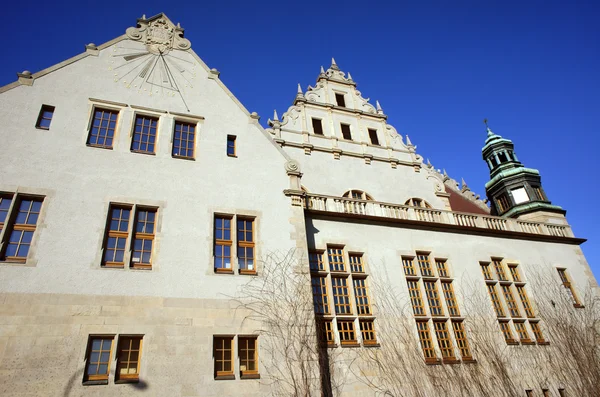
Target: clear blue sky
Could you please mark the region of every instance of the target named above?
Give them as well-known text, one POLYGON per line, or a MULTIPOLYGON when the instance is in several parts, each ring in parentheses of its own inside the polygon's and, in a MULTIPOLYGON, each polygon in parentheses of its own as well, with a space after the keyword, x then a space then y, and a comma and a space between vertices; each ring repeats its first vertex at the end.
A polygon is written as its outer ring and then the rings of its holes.
POLYGON ((333 55, 343 71, 350 71, 364 96, 379 100, 392 123, 402 135, 408 134, 420 154, 458 180, 463 176, 472 189, 483 196, 489 174, 480 152, 486 135, 482 119, 487 117, 494 132, 514 140, 518 156, 525 165, 540 170, 544 187, 552 203, 563 206, 576 235, 590 240, 582 248, 598 279, 600 275, 600 216, 595 204, 600 195, 596 173, 599 165, 600 67, 600 1, 443 1, 435 2, 349 1, 330 2, 314 1, 290 2, 204 1, 200 2, 108 1, 88 5, 80 1, 51 2, 34 0, 27 3, 9 2, 3 6, 4 17, 0 29, 3 56, 0 65, 0 86, 15 80, 17 70, 37 71, 80 53, 88 42, 100 44, 124 33, 143 14, 151 16, 164 11, 175 23, 180 22, 195 51, 208 65, 221 71, 222 80, 250 111, 258 111, 264 125, 275 107, 281 115, 293 101, 297 83, 314 84, 321 65, 327 67, 333 55))

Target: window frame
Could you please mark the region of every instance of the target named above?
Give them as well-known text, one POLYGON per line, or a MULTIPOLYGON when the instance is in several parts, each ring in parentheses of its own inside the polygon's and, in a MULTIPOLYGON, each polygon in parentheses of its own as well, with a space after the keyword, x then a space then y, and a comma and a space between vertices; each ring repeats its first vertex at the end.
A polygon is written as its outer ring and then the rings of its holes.
MULTIPOLYGON (((175 118, 173 122, 173 136, 171 144, 171 156, 174 158, 180 159, 195 160, 196 156, 197 135, 198 131, 198 124, 188 120, 184 120, 175 118), (177 128, 178 125, 185 126, 189 127, 187 133, 189 139, 189 128, 193 126, 192 155, 190 156, 178 154, 175 154, 175 140, 177 139, 180 141, 180 145, 179 150, 181 150, 181 144, 183 140, 182 138, 176 138, 177 128)), ((190 140, 186 138, 186 146, 185 150, 188 151, 187 144, 190 140)), ((184 133, 182 128, 180 134, 184 133)))
POLYGON ((238 353, 239 367, 240 379, 260 379, 259 368, 259 343, 257 335, 238 335, 238 347, 237 351, 238 353), (252 360, 249 359, 243 360, 241 356, 242 351, 244 351, 243 346, 243 342, 247 342, 252 340, 254 344, 253 350, 248 347, 248 343, 246 343, 246 351, 254 350, 254 356, 252 360), (253 360, 255 368, 254 370, 242 369, 242 364, 244 361, 247 363, 253 360))
MULTIPOLYGON (((88 334, 88 339, 84 363, 85 362, 83 374, 83 384, 108 384, 110 373, 114 347, 115 343, 115 334, 88 334), (88 374, 88 368, 91 364, 91 357, 95 350, 93 350, 93 342, 95 339, 106 340, 111 340, 111 345, 108 351, 108 361, 95 361, 97 368, 104 363, 107 367, 106 374, 97 375, 99 374, 92 375, 88 374)), ((101 342, 101 344, 98 356, 98 360, 101 360, 102 354, 108 350, 103 350, 104 342, 101 342)))
MULTIPOLYGON (((112 106, 99 105, 93 104, 89 121, 88 130, 87 128, 86 146, 91 147, 103 149, 113 150, 118 137, 118 132, 120 127, 121 113, 122 108, 110 107, 112 106), (96 112, 99 111, 104 113, 116 113, 115 126, 113 130, 112 143, 111 145, 101 145, 97 143, 91 143, 90 139, 92 136, 92 131, 94 127, 94 122, 96 118, 96 112)), ((110 128, 105 129, 107 133, 104 137, 105 142, 108 136, 108 132, 110 128)), ((102 116, 100 120, 104 120, 102 116)), ((110 124, 110 117, 109 122, 110 124)))
MULTIPOLYGON (((155 239, 158 223, 158 208, 138 205, 135 205, 134 220, 132 230, 132 234, 130 248, 131 255, 130 262, 130 268, 141 269, 152 269, 153 263, 153 255, 155 247, 155 239), (144 241, 151 241, 150 260, 148 264, 142 261, 135 263, 134 262, 135 244, 138 239, 144 241), (154 213, 154 219, 152 233, 142 232, 137 232, 137 227, 139 220, 139 214, 144 210, 147 214, 154 213)), ((146 244, 142 243, 142 259, 143 261, 143 253, 146 252, 143 248, 146 244)), ((149 223, 146 218, 145 224, 149 223)))
POLYGON ((321 136, 324 136, 324 133, 322 120, 321 118, 311 117, 311 125, 313 130, 313 134, 321 136), (318 125, 318 128, 315 128, 316 125, 318 125), (316 132, 319 131, 321 132, 316 132))
POLYGON ((213 335, 213 352, 214 380, 230 380, 235 379, 235 362, 234 358, 235 344, 235 335, 213 335), (222 369, 226 368, 225 367, 225 363, 229 362, 231 369, 230 371, 221 370, 220 372, 218 369, 218 361, 223 363, 222 369), (217 341, 229 341, 230 343, 228 350, 225 347, 225 343, 220 345, 224 347, 218 350, 217 341), (228 360, 225 359, 225 354, 226 350, 230 352, 230 359, 228 360), (222 360, 219 360, 220 357, 217 357, 217 351, 222 351, 222 360))
POLYGON ((349 141, 353 141, 352 136, 351 125, 346 123, 341 123, 340 121, 340 129, 343 141, 344 140, 349 141), (345 133, 346 131, 347 133, 347 134, 345 133))
POLYGON ((159 133, 161 124, 160 116, 143 113, 135 112, 133 118, 131 133, 130 152, 135 153, 150 155, 156 155, 157 150, 159 133), (141 128, 142 130, 138 133, 136 130, 138 118, 145 120, 156 121, 156 127, 154 127, 154 142, 150 144, 150 139, 152 136, 151 132, 153 127, 151 123, 148 127, 148 131, 144 131, 145 124, 142 122, 141 128), (151 152, 150 150, 134 149, 133 145, 134 146, 136 134, 139 134, 140 138, 139 144, 140 148, 142 143, 142 138, 144 135, 148 135, 148 142, 146 142, 147 147, 151 144, 153 145, 153 149, 151 152))
POLYGON ((30 252, 36 241, 36 231, 41 223, 44 207, 45 196, 33 194, 7 193, 0 192, 1 201, 10 200, 9 207, 5 210, 6 214, 4 222, 0 223, 0 263, 27 264, 27 260, 30 256, 30 252), (26 213, 25 223, 17 223, 23 201, 31 201, 26 213), (11 241, 14 232, 20 232, 19 240, 16 247, 15 255, 7 255, 8 248, 16 242, 11 241), (27 253, 24 257, 18 255, 22 246, 27 246, 27 253), (31 233, 31 241, 23 243, 24 233, 31 233), (37 216, 34 224, 27 223, 32 214, 37 216), (32 211, 35 202, 39 203, 39 212, 32 211))
MULTIPOLYGON (((253 275, 257 273, 256 254, 256 240, 255 217, 236 215, 236 222, 235 220, 236 228, 236 255, 239 274, 248 274, 253 275), (245 249, 252 248, 252 269, 248 269, 248 264, 246 263, 246 267, 242 268, 240 256, 241 248, 245 249), (252 241, 239 241, 239 235, 240 231, 239 226, 239 222, 244 222, 244 238, 245 240, 247 231, 245 222, 251 222, 251 229, 252 241)), ((245 256, 246 261, 251 257, 245 256)))
POLYGON ((334 92, 334 96, 336 101, 336 104, 337 106, 346 108, 345 93, 339 92, 334 92))
POLYGON ((139 380, 141 365, 143 345, 143 339, 144 335, 119 335, 116 353, 117 357, 115 377, 115 383, 125 383, 130 382, 135 383, 139 380), (131 363, 131 352, 136 351, 132 349, 126 350, 123 349, 123 345, 126 340, 132 341, 137 340, 139 341, 138 350, 137 349, 138 354, 136 372, 135 374, 124 374, 124 375, 120 373, 121 366, 123 361, 121 356, 124 351, 128 351, 129 353, 127 363, 131 363))
POLYGON ((227 135, 226 148, 226 153, 228 157, 232 157, 236 158, 237 156, 237 137, 238 136, 229 134, 227 135), (230 148, 232 149, 230 154, 230 148))
POLYGON ((51 123, 54 115, 55 107, 55 106, 43 104, 42 103, 35 126, 36 129, 49 130, 50 130, 51 123), (49 119, 43 116, 45 112, 47 112, 51 113, 51 117, 49 119), (42 126, 41 124, 43 120, 49 120, 48 122, 48 126, 42 126))
POLYGON ((381 145, 378 138, 378 130, 376 129, 371 128, 367 128, 370 142, 371 145, 377 146, 381 146, 381 145))
POLYGON ((355 327, 355 321, 352 319, 347 319, 337 318, 337 323, 338 333, 340 340, 340 346, 357 346, 358 342, 357 335, 355 327), (346 327, 343 325, 349 325, 346 327), (349 337, 353 336, 353 338, 349 337), (348 338, 345 337, 348 336, 348 338))
POLYGON ((567 268, 559 267, 557 269, 561 282, 563 286, 569 293, 570 297, 573 302, 573 306, 576 308, 583 308, 585 307, 582 303, 577 293, 574 288, 570 277, 567 272, 567 268))
POLYGON ((215 273, 225 273, 232 274, 234 273, 233 266, 233 231, 232 225, 234 225, 234 215, 215 213, 213 216, 213 267, 215 273), (223 237, 225 237, 225 230, 229 230, 230 237, 228 240, 224 238, 218 239, 217 236, 217 220, 218 218, 223 220, 223 237), (223 258, 223 267, 217 267, 217 259, 216 250, 217 246, 221 246, 222 253, 223 255, 218 258, 223 258), (229 229, 225 228, 224 220, 229 220, 229 229), (229 246, 229 256, 225 256, 225 247, 229 246), (225 267, 225 258, 229 258, 229 268, 225 267))

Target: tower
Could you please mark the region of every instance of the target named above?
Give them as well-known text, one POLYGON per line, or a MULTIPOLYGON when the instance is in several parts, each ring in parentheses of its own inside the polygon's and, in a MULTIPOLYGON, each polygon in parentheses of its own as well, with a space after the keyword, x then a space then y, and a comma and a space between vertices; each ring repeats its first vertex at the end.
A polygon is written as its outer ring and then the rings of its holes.
POLYGON ((497 215, 527 220, 547 222, 550 218, 564 218, 565 210, 558 206, 551 204, 542 187, 540 174, 538 170, 524 167, 518 159, 514 150, 514 145, 512 141, 496 134, 488 126, 487 131, 487 138, 482 149, 482 155, 490 170, 490 180, 486 184, 486 193, 492 208, 492 214, 497 215))

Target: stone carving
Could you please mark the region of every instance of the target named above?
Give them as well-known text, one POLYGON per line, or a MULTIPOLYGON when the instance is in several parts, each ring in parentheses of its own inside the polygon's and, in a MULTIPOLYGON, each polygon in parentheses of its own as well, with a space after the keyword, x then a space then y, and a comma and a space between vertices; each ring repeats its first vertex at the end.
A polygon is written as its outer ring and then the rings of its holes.
POLYGON ((126 35, 133 40, 143 42, 146 46, 147 50, 152 53, 158 55, 164 55, 173 49, 186 50, 191 48, 191 42, 183 37, 183 29, 178 25, 176 26, 162 14, 146 20, 145 16, 138 20, 138 27, 131 27, 126 30, 126 35))
POLYGON ((293 172, 294 173, 300 172, 300 164, 295 160, 288 160, 285 164, 285 166, 286 172, 291 173, 293 172))
POLYGON ((293 105, 289 108, 288 109, 282 116, 281 126, 283 126, 289 123, 293 125, 295 125, 299 118, 302 112, 302 111, 301 107, 293 105))

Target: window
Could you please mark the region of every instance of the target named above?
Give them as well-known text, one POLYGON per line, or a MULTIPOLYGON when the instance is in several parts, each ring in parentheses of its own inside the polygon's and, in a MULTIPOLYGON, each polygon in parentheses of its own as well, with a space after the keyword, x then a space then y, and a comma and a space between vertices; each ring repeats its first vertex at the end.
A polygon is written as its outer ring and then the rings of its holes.
POLYGON ((370 140, 372 145, 380 146, 380 145, 377 134, 377 130, 375 129, 368 129, 368 132, 370 140))
POLYGON ((116 379, 121 381, 134 380, 139 380, 142 346, 142 336, 126 336, 119 338, 119 344, 117 356, 117 364, 116 379))
POLYGON ((540 326, 538 322, 530 322, 530 325, 535 337, 538 344, 545 344, 546 342, 543 336, 540 326))
POLYGON ((149 154, 155 154, 155 144, 157 133, 158 118, 148 116, 136 115, 135 124, 133 134, 133 138, 131 146, 131 150, 134 152, 149 154))
POLYGON ((350 268, 352 273, 364 273, 364 270, 362 260, 362 254, 354 253, 350 254, 349 253, 350 268))
POLYGON ((310 251, 309 254, 309 263, 311 271, 325 271, 325 268, 323 258, 323 251, 310 251))
POLYGON ((518 335, 519 335, 520 341, 522 343, 526 343, 531 342, 531 340, 528 333, 526 329, 525 323, 520 321, 516 321, 514 322, 515 330, 516 330, 518 335))
POLYGON ((215 366, 214 369, 214 375, 215 379, 234 379, 233 350, 233 336, 228 336, 216 337, 213 338, 213 342, 214 354, 213 352, 215 366))
POLYGON ((342 195, 342 197, 350 198, 360 200, 373 200, 373 199, 370 195, 363 191, 359 190, 349 190, 342 195))
POLYGON ((448 271, 446 265, 446 261, 442 259, 436 259, 435 261, 438 272, 439 277, 444 278, 448 278, 449 276, 448 271))
POLYGON ((423 301, 421 297, 421 292, 419 286, 418 281, 411 280, 407 280, 411 302, 413 309, 414 314, 417 316, 424 316, 425 314, 424 308, 423 301))
POLYGON ((86 370, 84 376, 84 381, 108 381, 114 336, 89 336, 86 360, 86 370))
MULTIPOLYGON (((128 241, 130 217, 133 210, 133 206, 120 204, 112 204, 110 205, 104 244, 104 253, 102 262, 102 266, 107 267, 124 267, 126 259, 126 249, 128 241)), ((157 209, 138 206, 135 207, 135 226, 133 229, 133 238, 131 244, 131 252, 132 252, 130 264, 131 268, 151 269, 152 265, 152 251, 155 234, 156 215, 157 209)))
POLYGON ((318 321, 317 325, 319 333, 319 342, 327 346, 331 347, 335 346, 335 341, 332 321, 328 319, 323 319, 318 321))
POLYGON ((443 311, 436 284, 434 281, 424 281, 425 291, 429 305, 431 314, 433 316, 443 316, 443 311))
POLYGON ((312 276, 312 284, 313 298, 314 310, 316 314, 329 314, 329 304, 327 290, 327 281, 326 277, 322 276, 312 276))
POLYGON ((494 268, 495 268, 498 279, 498 280, 503 281, 507 281, 507 279, 504 270, 501 260, 496 260, 493 260, 494 268))
POLYGON ((414 265, 414 258, 410 257, 402 257, 402 259, 404 270, 406 276, 416 276, 414 265))
POLYGON ((440 350, 442 354, 442 358, 451 360, 455 359, 452 345, 448 331, 446 321, 434 321, 434 327, 440 350))
POLYGON ((521 203, 529 201, 529 197, 524 187, 520 187, 520 188, 512 190, 511 191, 515 204, 521 204, 521 203))
POLYGON ((236 152, 236 136, 232 135, 227 135, 227 156, 232 157, 237 157, 236 152))
POLYGON ((452 285, 452 281, 445 281, 441 282, 443 293, 445 298, 449 313, 449 315, 454 317, 456 316, 460 316, 459 308, 458 307, 453 289, 452 285))
POLYGON ((196 125, 194 124, 179 121, 175 120, 172 154, 173 157, 177 157, 190 159, 194 159, 195 142, 196 132, 195 134, 196 125))
POLYGON ((472 360, 472 357, 468 341, 466 337, 466 333, 464 329, 464 325, 462 321, 456 321, 452 320, 452 325, 457 345, 460 353, 463 360, 472 360))
POLYGON ((237 217, 237 250, 238 262, 240 273, 256 273, 254 254, 255 243, 254 242, 254 219, 237 217))
POLYGON ((330 271, 335 272, 344 272, 346 271, 345 267, 344 254, 343 248, 337 247, 328 247, 328 259, 330 267, 330 271))
POLYGON ((112 149, 113 145, 113 141, 115 134, 117 118, 119 112, 115 110, 104 109, 95 107, 87 143, 89 146, 112 149))
POLYGON ((518 266, 514 264, 510 264, 508 265, 513 281, 516 282, 520 282, 522 281, 519 274, 517 267, 518 266))
POLYGON ((504 336, 505 340, 508 344, 512 344, 516 343, 511 330, 510 323, 507 321, 499 321, 499 324, 502 332, 504 336))
POLYGON ((360 328, 363 341, 363 344, 368 345, 372 345, 377 344, 376 333, 374 327, 374 320, 360 320, 359 325, 360 323, 360 328))
POLYGON ((530 303, 524 286, 516 286, 517 291, 521 301, 523 307, 528 318, 532 318, 535 317, 533 310, 530 303))
MULTIPOLYGON (((563 285, 567 291, 570 297, 573 302, 574 307, 578 308, 582 308, 584 307, 581 303, 575 290, 566 271, 566 269, 562 268, 558 268, 557 270, 559 274, 561 281, 563 285)), ((0 214, 0 221, 1 219, 1 212, 0 214)))
POLYGON ((346 107, 345 101, 344 94, 339 93, 335 93, 336 104, 339 106, 344 107, 346 107))
POLYGON ((343 345, 352 345, 357 344, 356 336, 354 326, 354 320, 338 320, 337 322, 340 339, 340 343, 343 345))
POLYGON ((231 252, 232 244, 231 227, 232 217, 215 215, 215 221, 214 225, 215 229, 214 233, 215 237, 214 248, 214 266, 216 272, 232 272, 231 267, 231 252))
POLYGON ((484 276, 485 280, 492 280, 493 278, 490 268, 489 263, 480 263, 484 276))
POLYGON ((350 125, 348 124, 341 123, 341 130, 343 138, 343 139, 348 140, 352 140, 350 125))
POLYGON ((433 346, 429 329, 428 321, 421 321, 417 320, 416 324, 421 345, 424 355, 426 362, 437 362, 437 358, 433 346))
POLYGON ((247 378, 258 378, 258 342, 256 336, 252 336, 248 337, 238 337, 238 352, 240 367, 240 374, 242 379, 247 378))
POLYGON ((55 107, 47 105, 42 105, 36 124, 36 128, 49 130, 55 107))
POLYGON ((331 278, 332 284, 332 289, 334 300, 335 312, 339 315, 351 315, 352 313, 350 302, 349 292, 346 278, 333 277, 331 278))
POLYGON ((542 189, 540 186, 532 186, 533 192, 534 190, 535 195, 538 200, 545 201, 546 199, 542 189))
POLYGON ((520 312, 513 295, 511 290, 510 285, 502 285, 501 288, 503 292, 505 300, 509 310, 511 317, 516 318, 520 318, 521 316, 520 312))
POLYGON ((565 389, 561 388, 558 389, 559 395, 561 397, 566 397, 566 393, 565 389))
POLYGON ((417 253, 417 257, 421 274, 422 276, 427 277, 432 277, 433 275, 430 262, 429 255, 428 253, 417 253))
POLYGON ((502 213, 508 210, 510 205, 509 201, 506 195, 502 195, 498 197, 496 201, 499 214, 500 213, 502 213))
POLYGON ((359 316, 364 315, 370 315, 371 311, 369 302, 369 298, 367 292, 366 280, 363 278, 353 278, 354 286, 354 293, 356 301, 357 311, 359 316))
POLYGON ((487 284, 489 294, 493 304, 493 306, 496 312, 498 318, 499 317, 505 317, 504 310, 501 303, 498 295, 496 289, 496 285, 494 284, 487 284))
POLYGON ((25 263, 30 249, 43 203, 43 197, 33 197, 5 194, 7 195, 0 195, 0 231, 6 227, 4 238, 3 250, 0 259, 9 262, 25 263), (9 214, 10 206, 13 201, 16 203, 12 209, 12 213, 9 214))
POLYGON ((422 199, 418 198, 411 198, 405 202, 405 205, 416 207, 427 208, 432 208, 432 207, 429 203, 422 199))
POLYGON ((312 125, 314 134, 320 135, 324 135, 322 125, 322 120, 317 118, 312 118, 312 125))

